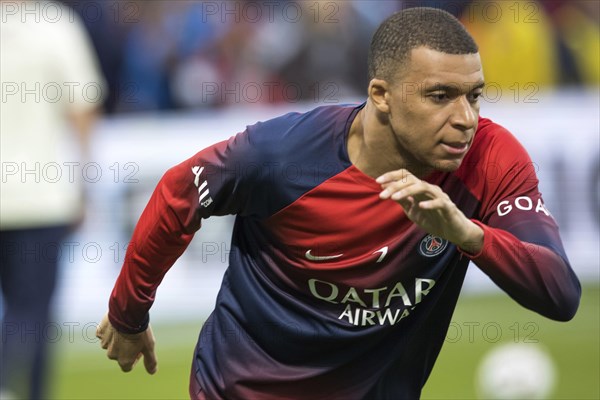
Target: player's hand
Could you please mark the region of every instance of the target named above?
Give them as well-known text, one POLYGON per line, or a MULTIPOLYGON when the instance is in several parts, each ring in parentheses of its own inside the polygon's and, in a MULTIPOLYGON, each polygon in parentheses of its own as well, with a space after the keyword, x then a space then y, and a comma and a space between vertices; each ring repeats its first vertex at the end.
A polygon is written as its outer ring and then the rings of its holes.
POLYGON ((143 357, 145 368, 149 374, 154 374, 157 370, 157 359, 154 351, 155 341, 150 324, 146 331, 136 334, 127 334, 117 331, 110 322, 107 315, 105 315, 98 327, 96 333, 96 337, 100 339, 101 347, 107 351, 107 355, 109 359, 116 360, 123 371, 127 372, 131 371, 140 358, 143 357))
POLYGON ((475 254, 483 244, 483 230, 467 218, 440 187, 419 179, 404 168, 383 174, 375 180, 382 186, 381 199, 390 199, 399 203, 403 208, 408 218, 430 234, 441 237, 475 254))

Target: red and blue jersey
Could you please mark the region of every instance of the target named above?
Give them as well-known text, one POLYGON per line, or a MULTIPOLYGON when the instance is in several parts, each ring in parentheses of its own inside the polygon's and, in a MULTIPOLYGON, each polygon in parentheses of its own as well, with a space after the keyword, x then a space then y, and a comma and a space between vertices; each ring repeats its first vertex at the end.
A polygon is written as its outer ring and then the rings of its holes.
POLYGON ((459 169, 451 173, 435 172, 424 179, 440 187, 464 213, 484 230, 484 249, 475 256, 441 238, 429 234, 410 221, 398 203, 378 198, 382 187, 351 164, 345 140, 354 117, 364 105, 337 105, 317 108, 307 113, 292 113, 248 127, 245 131, 205 149, 168 171, 159 183, 137 225, 120 275, 111 296, 109 318, 118 330, 131 333, 145 330, 156 289, 168 269, 183 252, 205 218, 215 215, 236 214, 229 262, 215 306, 199 336, 192 368, 190 395, 194 398, 223 399, 367 399, 418 398, 443 343, 470 260, 520 304, 553 319, 566 320, 575 315, 581 288, 564 251, 555 221, 542 202, 534 167, 523 147, 506 129, 481 117, 472 146, 459 169))

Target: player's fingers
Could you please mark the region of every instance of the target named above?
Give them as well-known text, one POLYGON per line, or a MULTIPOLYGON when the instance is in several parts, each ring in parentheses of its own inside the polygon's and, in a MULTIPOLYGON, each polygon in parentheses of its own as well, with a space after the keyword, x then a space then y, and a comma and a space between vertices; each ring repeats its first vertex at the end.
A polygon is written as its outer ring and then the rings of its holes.
POLYGON ((109 323, 107 316, 105 315, 101 321, 98 325, 96 331, 96 337, 101 340, 105 336, 109 323))
POLYGON ((455 204, 453 202, 448 195, 444 192, 440 188, 436 186, 432 186, 432 190, 429 198, 418 198, 419 202, 419 207, 423 209, 438 209, 443 212, 449 212, 456 208, 455 204))
POLYGON ((115 348, 116 347, 111 344, 110 344, 105 348, 107 349, 107 353, 106 354, 109 359, 113 360, 117 360, 118 358, 118 353, 115 348))
POLYGON ((127 358, 123 357, 117 359, 117 361, 120 367, 123 372, 130 372, 133 368, 136 362, 136 358, 140 358, 136 356, 136 357, 132 358, 128 357, 127 358))
POLYGON ((398 170, 382 175, 382 178, 377 181, 381 181, 382 191, 380 194, 380 198, 385 199, 391 198, 394 200, 398 200, 403 197, 416 196, 423 194, 428 193, 433 197, 435 192, 438 187, 427 182, 419 179, 405 170, 398 170))
POLYGON ((114 332, 112 329, 106 329, 103 331, 99 332, 98 331, 96 335, 100 340, 100 344, 102 349, 108 349, 108 348, 112 341, 113 340, 114 332))
POLYGON ((403 169, 392 171, 385 173, 377 178, 376 181, 377 183, 382 184, 393 181, 406 181, 417 178, 408 171, 409 170, 403 169))
POLYGON ((144 364, 146 369, 149 374, 154 374, 157 370, 157 359, 154 350, 155 340, 151 326, 148 326, 148 328, 144 334, 144 347, 142 348, 142 352, 144 356, 144 364))
POLYGON ((123 340, 123 337, 118 334, 113 334, 111 339, 108 344, 107 349, 107 356, 109 359, 116 360, 121 364, 121 362, 133 362, 135 358, 139 352, 139 346, 138 348, 134 345, 123 340))
POLYGON ((408 197, 398 201, 398 202, 403 208, 406 214, 410 214, 415 203, 413 198, 412 197, 408 197))
POLYGON ((416 181, 409 183, 393 183, 386 187, 380 194, 380 198, 385 199, 391 199, 397 201, 409 197, 414 197, 418 199, 423 200, 436 197, 437 195, 436 186, 423 181, 416 181))
POLYGON ((99 336, 101 347, 101 348, 106 350, 107 349, 112 338, 112 333, 110 332, 100 336, 99 336))
POLYGON ((148 348, 143 351, 144 361, 145 368, 149 374, 153 374, 156 373, 158 366, 157 359, 153 348, 148 348))
POLYGON ((132 366, 132 370, 135 366, 139 361, 142 357, 142 353, 140 353, 142 352, 138 353, 134 360, 132 366))
POLYGON ((421 181, 409 180, 411 181, 394 181, 386 183, 387 184, 382 185, 383 190, 380 192, 379 197, 382 199, 387 199, 391 198, 393 194, 404 190, 410 187, 421 184, 421 181))
POLYGON ((381 199, 387 199, 391 197, 395 192, 402 190, 405 188, 415 184, 414 182, 391 181, 382 185, 382 190, 379 195, 381 199))
POLYGON ((440 209, 444 209, 447 205, 445 199, 438 198, 434 199, 421 201, 418 204, 419 208, 424 209, 431 210, 440 209))
POLYGON ((105 314, 101 321, 98 325, 96 331, 96 337, 100 340, 101 348, 106 350, 110 345, 113 342, 114 338, 115 331, 110 322, 108 318, 108 314, 105 314))
POLYGON ((439 186, 423 181, 405 187, 393 193, 390 197, 393 200, 398 200, 410 196, 415 197, 419 201, 433 200, 438 198, 445 202, 451 202, 449 197, 439 186))
POLYGON ((407 185, 398 187, 390 196, 391 199, 397 201, 409 197, 416 197, 422 199, 431 198, 435 198, 437 194, 433 186, 425 182, 421 181, 411 185, 407 185))

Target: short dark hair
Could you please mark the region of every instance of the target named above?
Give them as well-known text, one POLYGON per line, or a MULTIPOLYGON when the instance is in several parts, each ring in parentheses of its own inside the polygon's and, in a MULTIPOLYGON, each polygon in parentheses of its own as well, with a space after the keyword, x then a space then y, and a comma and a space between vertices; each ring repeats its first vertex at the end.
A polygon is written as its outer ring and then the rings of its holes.
POLYGON ((472 54, 478 52, 478 47, 473 38, 456 18, 448 12, 438 9, 426 7, 416 7, 402 10, 388 17, 379 27, 372 38, 368 58, 368 80, 376 78, 392 81, 399 69, 409 60, 411 50, 422 46, 448 54, 472 54))

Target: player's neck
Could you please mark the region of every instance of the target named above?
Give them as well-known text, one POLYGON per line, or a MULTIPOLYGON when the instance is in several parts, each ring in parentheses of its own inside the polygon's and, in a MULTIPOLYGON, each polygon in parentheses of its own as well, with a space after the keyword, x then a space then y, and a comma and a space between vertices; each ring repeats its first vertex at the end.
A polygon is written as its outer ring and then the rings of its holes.
POLYGON ((426 168, 421 168, 417 171, 412 171, 410 166, 414 167, 417 163, 413 160, 405 159, 397 147, 395 143, 389 143, 393 133, 389 131, 389 125, 380 120, 372 104, 368 99, 365 107, 359 111, 351 125, 348 135, 347 144, 348 155, 352 164, 363 173, 375 179, 384 173, 402 168, 406 168, 419 177, 430 174, 433 171, 426 168))

